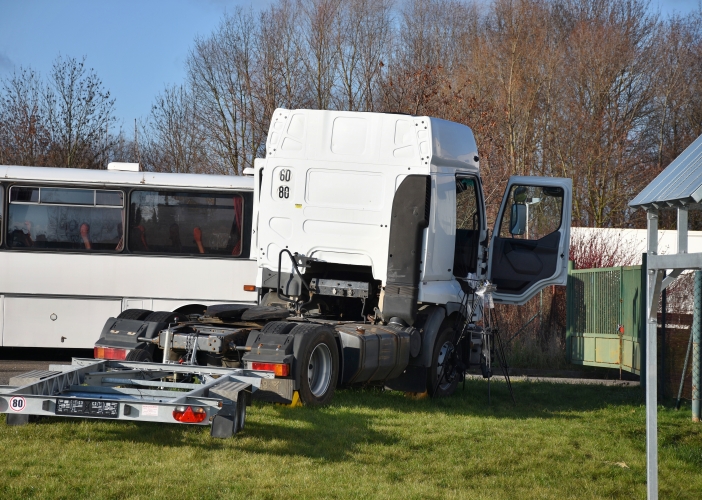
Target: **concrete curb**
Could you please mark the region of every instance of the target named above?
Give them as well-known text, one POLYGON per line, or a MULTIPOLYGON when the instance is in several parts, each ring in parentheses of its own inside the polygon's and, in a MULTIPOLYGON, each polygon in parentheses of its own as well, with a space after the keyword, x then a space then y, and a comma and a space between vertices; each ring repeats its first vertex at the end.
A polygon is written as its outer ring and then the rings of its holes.
MULTIPOLYGON (((612 379, 598 379, 576 378, 543 377, 525 376, 510 376, 511 382, 534 382, 560 384, 583 385, 599 385, 608 386, 631 387, 640 387, 640 381, 632 381, 612 379)), ((466 374, 466 378, 472 380, 486 380, 480 375, 466 374)), ((504 382, 505 380, 503 375, 493 375, 492 381, 504 382)))

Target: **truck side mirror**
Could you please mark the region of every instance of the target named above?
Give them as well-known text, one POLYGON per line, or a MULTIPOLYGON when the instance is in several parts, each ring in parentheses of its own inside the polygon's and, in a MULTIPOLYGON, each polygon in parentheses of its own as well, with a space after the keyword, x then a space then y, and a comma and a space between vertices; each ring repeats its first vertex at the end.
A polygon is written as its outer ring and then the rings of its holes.
POLYGON ((511 205, 510 220, 510 233, 513 235, 521 235, 525 234, 526 226, 526 204, 518 204, 516 203, 511 205))

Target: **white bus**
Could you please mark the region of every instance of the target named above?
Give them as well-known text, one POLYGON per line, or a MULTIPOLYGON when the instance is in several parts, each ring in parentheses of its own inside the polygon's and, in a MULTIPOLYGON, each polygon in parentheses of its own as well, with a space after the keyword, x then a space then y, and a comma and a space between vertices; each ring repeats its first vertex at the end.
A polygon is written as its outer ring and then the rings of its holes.
POLYGON ((82 348, 92 349, 108 317, 117 316, 127 309, 140 309, 145 311, 176 311, 182 314, 200 313, 209 305, 224 303, 256 304, 256 261, 250 257, 253 204, 253 177, 158 173, 117 170, 88 170, 0 165, 0 347, 82 348))

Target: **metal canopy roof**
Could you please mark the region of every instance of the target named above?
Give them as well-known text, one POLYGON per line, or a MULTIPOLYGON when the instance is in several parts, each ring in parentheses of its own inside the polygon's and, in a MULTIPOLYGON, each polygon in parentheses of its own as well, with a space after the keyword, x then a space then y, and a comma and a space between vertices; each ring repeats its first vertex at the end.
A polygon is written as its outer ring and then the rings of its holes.
POLYGON ((699 203, 702 198, 702 136, 700 136, 688 147, 629 203, 630 208, 661 208, 669 206, 681 206, 699 203))

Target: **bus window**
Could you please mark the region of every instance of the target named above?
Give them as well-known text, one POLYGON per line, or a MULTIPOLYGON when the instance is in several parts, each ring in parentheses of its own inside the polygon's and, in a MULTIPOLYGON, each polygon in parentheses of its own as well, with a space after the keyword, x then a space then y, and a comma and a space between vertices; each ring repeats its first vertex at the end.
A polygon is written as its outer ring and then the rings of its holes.
POLYGON ((120 251, 123 231, 123 193, 119 191, 104 191, 88 189, 76 189, 48 187, 33 187, 11 186, 10 191, 10 201, 8 213, 7 238, 7 245, 12 248, 97 251, 120 251), (99 193, 109 193, 106 203, 99 203, 101 198, 99 193))
POLYGON ((193 193, 162 191, 133 191, 130 198, 128 247, 132 252, 169 254, 238 256, 242 255, 243 197, 238 194, 193 193))

